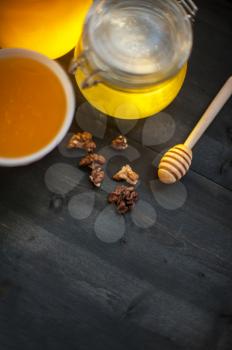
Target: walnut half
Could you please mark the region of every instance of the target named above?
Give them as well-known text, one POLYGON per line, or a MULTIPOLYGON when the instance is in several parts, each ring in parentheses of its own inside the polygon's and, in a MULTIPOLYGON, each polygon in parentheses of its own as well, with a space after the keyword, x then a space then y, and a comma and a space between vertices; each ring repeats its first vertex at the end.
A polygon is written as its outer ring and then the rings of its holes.
POLYGON ((102 155, 95 153, 90 153, 88 154, 80 160, 79 165, 82 167, 88 167, 92 169, 94 169, 105 164, 106 160, 102 155))
POLYGON ((105 174, 101 167, 98 167, 93 169, 89 178, 90 180, 94 185, 95 186, 99 188, 104 180, 105 176, 105 174))
POLYGON ((128 148, 128 144, 127 139, 125 136, 119 135, 117 138, 112 141, 112 144, 111 144, 114 149, 119 150, 124 150, 128 148))
POLYGON ((125 165, 127 166, 123 166, 121 170, 113 176, 113 179, 117 181, 125 180, 125 181, 131 185, 135 186, 137 183, 139 179, 139 175, 134 171, 132 169, 129 165, 125 165))
POLYGON ((108 202, 111 204, 115 204, 116 207, 119 214, 125 214, 129 211, 132 210, 138 200, 138 194, 133 186, 128 187, 126 186, 117 186, 114 191, 115 192, 110 193, 108 197, 108 202))
POLYGON ((78 133, 73 135, 70 139, 68 143, 67 148, 72 149, 83 149, 89 152, 92 152, 96 147, 96 145, 92 138, 92 134, 88 132, 78 132, 78 133))

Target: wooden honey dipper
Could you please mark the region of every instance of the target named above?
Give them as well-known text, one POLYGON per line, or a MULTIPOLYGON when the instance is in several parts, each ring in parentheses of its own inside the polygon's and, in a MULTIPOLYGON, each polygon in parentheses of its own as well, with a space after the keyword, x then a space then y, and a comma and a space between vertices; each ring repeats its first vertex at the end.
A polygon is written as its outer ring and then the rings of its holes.
POLYGON ((169 150, 162 158, 159 165, 158 170, 158 176, 161 182, 168 184, 172 184, 180 180, 188 171, 191 165, 192 161, 192 150, 195 145, 213 121, 222 108, 228 100, 232 94, 232 75, 226 82, 203 115, 196 126, 188 137, 184 144, 177 145, 169 150))

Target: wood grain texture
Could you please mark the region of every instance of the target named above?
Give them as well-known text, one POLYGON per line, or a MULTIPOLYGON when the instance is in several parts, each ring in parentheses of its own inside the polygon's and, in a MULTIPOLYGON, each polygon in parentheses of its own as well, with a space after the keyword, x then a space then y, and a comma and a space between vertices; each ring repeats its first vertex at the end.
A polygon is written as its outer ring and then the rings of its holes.
MULTIPOLYGON (((231 1, 207 1, 199 3, 200 11, 196 26, 196 40, 187 81, 179 97, 167 110, 175 119, 177 129, 171 140, 163 144, 154 146, 143 146, 141 141, 144 121, 139 122, 128 134, 129 144, 137 152, 132 163, 134 169, 141 174, 141 182, 138 188, 140 199, 152 206, 157 215, 156 224, 146 229, 136 226, 129 214, 125 221, 126 229, 125 238, 114 244, 103 243, 96 236, 94 226, 97 218, 106 206, 107 192, 95 189, 95 205, 90 217, 80 221, 71 217, 68 208, 69 199, 91 189, 86 172, 81 180, 68 194, 60 196, 52 194, 45 185, 44 177, 48 168, 57 163, 64 163, 76 167, 79 158, 66 158, 56 150, 43 160, 31 166, 15 169, 0 169, 0 348, 4 350, 91 350, 232 350, 232 222, 231 218, 232 186, 230 170, 220 174, 221 163, 230 156, 231 143, 226 130, 231 122, 231 101, 225 108, 196 148, 192 169, 183 181, 182 192, 167 194, 156 181, 152 164, 162 150, 183 141, 231 69, 229 57, 231 53, 231 1), (182 201, 180 208, 170 211, 170 206, 182 201), (214 46, 215 55, 211 54, 214 46)), ((109 119, 104 139, 96 139, 99 149, 104 148, 119 132, 114 119, 109 119)), ((116 156, 107 164, 107 172, 110 176, 127 161, 120 156, 116 156)), ((65 67, 69 61, 71 54, 61 60, 65 67)), ((85 102, 77 91, 78 104, 85 102)), ((150 218, 142 213, 145 224, 150 218)))

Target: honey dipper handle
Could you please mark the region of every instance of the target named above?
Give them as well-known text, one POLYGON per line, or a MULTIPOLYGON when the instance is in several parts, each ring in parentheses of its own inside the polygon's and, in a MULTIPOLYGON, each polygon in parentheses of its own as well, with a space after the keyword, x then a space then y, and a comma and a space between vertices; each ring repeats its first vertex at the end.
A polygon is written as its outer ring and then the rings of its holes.
POLYGON ((185 144, 188 148, 192 149, 213 121, 222 108, 228 100, 232 94, 232 75, 226 82, 203 115, 194 129, 189 136, 185 142, 185 144))

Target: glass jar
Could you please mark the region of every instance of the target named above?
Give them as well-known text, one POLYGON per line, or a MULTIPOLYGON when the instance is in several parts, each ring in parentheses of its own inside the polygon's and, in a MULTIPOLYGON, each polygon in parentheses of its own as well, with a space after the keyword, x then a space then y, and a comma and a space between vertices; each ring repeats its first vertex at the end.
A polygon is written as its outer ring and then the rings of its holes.
POLYGON ((137 119, 146 117, 156 114, 170 104, 180 91, 186 75, 187 63, 192 49, 193 37, 191 19, 195 14, 197 9, 192 1, 160 0, 97 0, 90 9, 85 24, 82 37, 75 51, 75 59, 73 63, 76 67, 75 72, 77 83, 82 93, 89 103, 102 112, 111 116, 124 119, 137 119))
POLYGON ((37 51, 54 59, 64 55, 74 48, 81 35, 86 15, 89 9, 92 4, 92 0, 15 0, 0 0, 0 47, 5 48, 23 48, 37 51))

